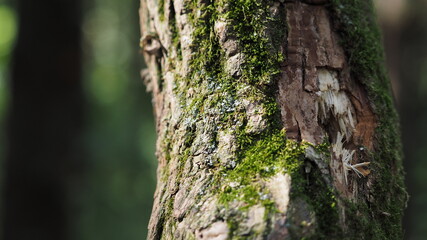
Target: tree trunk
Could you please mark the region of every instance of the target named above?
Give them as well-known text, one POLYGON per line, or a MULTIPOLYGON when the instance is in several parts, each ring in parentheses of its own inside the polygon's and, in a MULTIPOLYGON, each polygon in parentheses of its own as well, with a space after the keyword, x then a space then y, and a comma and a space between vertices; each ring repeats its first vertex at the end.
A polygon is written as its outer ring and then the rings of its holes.
POLYGON ((167 1, 142 0, 140 9, 142 34, 141 45, 148 67, 143 73, 148 89, 152 92, 158 131, 157 154, 159 162, 157 187, 149 229, 149 239, 402 239, 401 218, 407 197, 403 184, 403 171, 401 165, 401 150, 397 120, 390 94, 390 89, 383 65, 382 49, 371 2, 367 0, 316 0, 294 1, 238 0, 183 0, 167 1))

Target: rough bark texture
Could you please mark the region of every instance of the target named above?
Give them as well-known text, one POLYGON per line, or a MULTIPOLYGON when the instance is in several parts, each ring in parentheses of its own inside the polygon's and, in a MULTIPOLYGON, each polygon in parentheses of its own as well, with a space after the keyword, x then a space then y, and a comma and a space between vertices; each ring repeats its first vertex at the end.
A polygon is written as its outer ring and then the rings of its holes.
POLYGON ((159 161, 157 190, 149 230, 149 239, 396 239, 402 238, 401 217, 406 198, 403 186, 399 135, 388 83, 382 64, 382 51, 370 1, 357 0, 349 1, 332 0, 292 1, 236 0, 208 1, 186 0, 165 1, 141 0, 141 46, 149 69, 142 72, 148 87, 152 92, 158 131, 157 156, 159 161))

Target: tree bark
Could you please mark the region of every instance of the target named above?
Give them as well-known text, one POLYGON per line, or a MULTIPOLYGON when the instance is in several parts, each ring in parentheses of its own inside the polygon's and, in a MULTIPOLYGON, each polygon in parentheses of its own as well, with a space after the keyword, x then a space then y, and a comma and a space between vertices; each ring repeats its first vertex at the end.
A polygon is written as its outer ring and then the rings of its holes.
POLYGON ((149 228, 148 239, 402 239, 401 219, 407 196, 404 188, 398 125, 383 64, 381 41, 370 1, 360 0, 345 1, 337 0, 275 1, 251 0, 194 1, 184 0, 167 1, 142 0, 140 9, 142 38, 140 44, 149 69, 142 71, 148 88, 152 92, 157 126, 158 183, 149 228))

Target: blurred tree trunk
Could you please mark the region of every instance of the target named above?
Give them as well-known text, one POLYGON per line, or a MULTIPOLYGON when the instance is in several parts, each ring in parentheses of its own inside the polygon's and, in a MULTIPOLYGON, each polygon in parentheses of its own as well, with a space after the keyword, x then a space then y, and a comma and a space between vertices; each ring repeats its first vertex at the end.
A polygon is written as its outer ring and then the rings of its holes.
POLYGON ((142 74, 148 88, 152 93, 158 132, 157 155, 159 161, 157 186, 148 239, 402 239, 401 219, 407 196, 403 184, 400 140, 396 115, 391 98, 389 82, 385 74, 380 36, 370 1, 324 0, 286 1, 238 0, 206 1, 168 0, 162 1, 142 0, 140 9, 142 38, 141 45, 148 67, 142 74))
POLYGON ((7 152, 3 208, 3 239, 32 239, 55 240, 68 238, 67 223, 70 218, 67 214, 71 205, 69 200, 70 176, 82 170, 80 164, 81 152, 78 146, 83 113, 82 108, 81 64, 80 1, 72 0, 55 1, 51 0, 34 1, 30 0, 21 0, 17 2, 19 19, 19 34, 12 58, 11 83, 11 103, 9 110, 7 141, 7 152))

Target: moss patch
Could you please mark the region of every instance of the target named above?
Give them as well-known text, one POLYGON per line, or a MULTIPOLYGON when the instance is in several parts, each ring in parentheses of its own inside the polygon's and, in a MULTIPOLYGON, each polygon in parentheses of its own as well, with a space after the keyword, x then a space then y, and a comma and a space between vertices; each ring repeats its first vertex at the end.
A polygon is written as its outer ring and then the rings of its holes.
POLYGON ((293 175, 300 170, 303 163, 304 152, 307 145, 298 143, 294 141, 285 139, 285 135, 283 131, 277 131, 272 133, 267 132, 257 140, 252 143, 247 139, 245 140, 244 149, 240 155, 238 165, 233 169, 224 169, 219 173, 225 181, 237 186, 226 186, 220 197, 221 203, 227 203, 236 200, 240 200, 246 203, 250 206, 260 203, 270 207, 271 201, 268 195, 260 184, 260 180, 273 176, 278 173, 286 173, 293 175))
POLYGON ((306 181, 302 183, 303 190, 301 193, 302 196, 306 197, 307 202, 311 205, 315 213, 318 224, 318 228, 315 237, 312 239, 342 239, 343 233, 342 229, 339 226, 339 217, 336 194, 337 195, 336 191, 329 186, 324 182, 322 174, 318 168, 314 168, 307 176, 306 181))
POLYGON ((383 50, 381 43, 381 35, 376 20, 371 1, 359 0, 332 0, 332 10, 335 15, 335 22, 341 35, 343 47, 346 51, 351 69, 352 76, 365 85, 375 113, 378 118, 379 124, 376 130, 375 151, 372 155, 372 171, 376 178, 373 187, 374 202, 369 204, 361 204, 354 206, 348 203, 349 215, 356 214, 364 217, 352 219, 360 224, 353 229, 363 233, 369 233, 372 239, 402 239, 401 219, 407 196, 404 187, 403 178, 404 174, 401 161, 402 153, 400 142, 399 126, 391 95, 390 84, 385 69, 383 50))
POLYGON ((252 85, 260 86, 271 83, 275 74, 280 73, 279 65, 284 59, 282 52, 273 51, 273 47, 270 42, 277 38, 270 39, 266 37, 267 26, 279 30, 275 35, 282 40, 285 32, 286 27, 283 23, 283 19, 271 17, 268 8, 269 4, 265 1, 237 0, 222 1, 227 11, 221 16, 230 21, 239 40, 241 50, 245 57, 245 62, 242 66, 244 73, 242 80, 252 85))
POLYGON ((163 21, 165 20, 165 0, 159 0, 158 3, 158 11, 160 20, 163 21))

